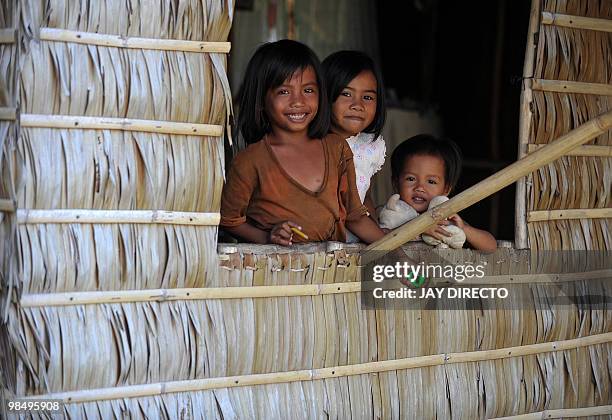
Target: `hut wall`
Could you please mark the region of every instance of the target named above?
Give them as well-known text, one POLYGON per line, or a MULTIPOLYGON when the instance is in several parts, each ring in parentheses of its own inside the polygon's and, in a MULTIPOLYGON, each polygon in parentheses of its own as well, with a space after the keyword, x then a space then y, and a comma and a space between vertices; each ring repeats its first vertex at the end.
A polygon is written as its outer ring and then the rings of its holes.
MULTIPOLYGON (((220 249, 218 273, 206 289, 188 289, 187 294, 203 291, 222 293, 224 298, 185 296, 183 290, 150 291, 145 297, 122 296, 123 303, 113 303, 112 295, 94 304, 81 305, 82 294, 46 294, 56 302, 23 299, 19 314, 10 314, 9 336, 18 335, 23 345, 18 351, 23 367, 21 379, 26 394, 52 396, 67 401, 65 412, 72 418, 115 418, 119 412, 165 414, 172 418, 284 418, 288 415, 305 418, 490 418, 549 410, 608 406, 612 403, 610 358, 612 334, 611 313, 600 306, 535 305, 539 298, 537 283, 516 299, 523 299, 520 310, 505 307, 501 300, 491 309, 437 310, 363 309, 361 305, 359 256, 357 248, 327 250, 324 245, 310 245, 287 250, 276 247, 226 246, 220 249), (317 286, 297 292, 291 288, 317 286), (269 286, 267 294, 257 291, 269 286)), ((406 250, 413 259, 431 264, 461 261, 485 264, 488 280, 506 283, 525 274, 554 273, 554 267, 538 264, 529 252, 503 248, 488 257, 469 250, 435 250, 414 244, 406 250)), ((597 294, 602 283, 595 281, 601 270, 611 271, 609 258, 588 266, 574 265, 578 272, 590 271, 594 277, 570 283, 570 293, 597 294)))
MULTIPOLYGON (((525 69, 525 88, 522 99, 522 137, 520 141, 521 156, 540 146, 550 143, 585 122, 612 109, 612 62, 612 33, 609 28, 612 17, 612 1, 575 1, 535 0, 534 5, 536 13, 532 15, 535 30, 529 38, 525 69), (597 19, 601 28, 581 26, 580 17, 597 19)), ((531 174, 519 190, 517 208, 520 214, 517 224, 525 231, 531 249, 610 249, 612 245, 611 227, 612 203, 612 161, 611 157, 612 133, 608 131, 581 148, 581 155, 571 153, 531 174)))
POLYGON ((216 251, 217 224, 224 173, 223 133, 232 107, 226 72, 227 40, 233 16, 233 1, 114 1, 70 2, 38 0, 8 0, 0 4, 0 205, 1 300, 0 345, 3 395, 24 396, 77 386, 86 389, 111 373, 94 362, 95 353, 114 354, 110 346, 121 327, 106 337, 98 327, 84 333, 71 323, 83 318, 77 313, 74 319, 55 318, 68 329, 48 335, 41 330, 26 339, 19 330, 37 315, 21 308, 21 298, 34 293, 129 290, 204 286, 216 275, 218 263, 216 251), (69 366, 93 363, 90 379, 71 377, 69 366), (43 372, 58 362, 65 371, 59 376, 43 372), (67 348, 74 344, 79 347, 73 355, 67 348), (32 355, 38 367, 32 370, 32 355), (80 353, 81 362, 72 357, 80 353))

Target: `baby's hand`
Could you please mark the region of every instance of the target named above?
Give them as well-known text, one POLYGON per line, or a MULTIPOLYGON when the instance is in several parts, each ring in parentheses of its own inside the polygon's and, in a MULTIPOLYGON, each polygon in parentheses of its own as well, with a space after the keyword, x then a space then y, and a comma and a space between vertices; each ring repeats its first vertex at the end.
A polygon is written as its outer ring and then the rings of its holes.
POLYGON ((446 230, 442 227, 447 225, 450 223, 447 221, 442 221, 437 224, 438 225, 431 228, 426 231, 423 232, 423 234, 426 234, 435 238, 441 241, 443 241, 444 236, 445 237, 450 237, 453 235, 446 230))
POLYGON ((448 220, 450 220, 458 227, 462 229, 466 228, 465 227, 465 223, 462 219, 458 214, 455 214, 448 217, 448 220))
POLYGON ((293 226, 301 231, 301 227, 297 224, 293 222, 289 221, 285 221, 274 226, 269 233, 268 243, 272 243, 281 245, 286 246, 292 246, 293 233, 291 229, 293 226))

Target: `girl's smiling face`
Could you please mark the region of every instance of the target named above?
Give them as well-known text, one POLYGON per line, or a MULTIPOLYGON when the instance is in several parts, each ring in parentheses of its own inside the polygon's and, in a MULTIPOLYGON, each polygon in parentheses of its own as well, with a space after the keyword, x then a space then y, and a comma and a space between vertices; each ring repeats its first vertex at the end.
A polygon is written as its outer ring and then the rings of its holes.
POLYGON ((377 84, 376 79, 374 75, 371 71, 367 70, 360 73, 354 78, 349 83, 341 92, 333 104, 332 109, 332 119, 333 131, 345 138, 355 135, 368 127, 373 121, 376 114, 377 104, 377 96, 376 98, 377 84))
POLYGON ((293 133, 307 133, 308 127, 317 114, 319 101, 319 88, 315 72, 313 68, 309 66, 305 69, 296 71, 290 78, 286 80, 279 86, 268 90, 265 101, 265 110, 273 130, 278 130, 293 133))
POLYGON ((426 211, 432 198, 439 195, 447 195, 451 190, 446 186, 445 173, 445 165, 443 159, 437 156, 425 155, 411 155, 406 158, 402 169, 396 182, 396 186, 401 199, 413 207, 419 213, 426 211))

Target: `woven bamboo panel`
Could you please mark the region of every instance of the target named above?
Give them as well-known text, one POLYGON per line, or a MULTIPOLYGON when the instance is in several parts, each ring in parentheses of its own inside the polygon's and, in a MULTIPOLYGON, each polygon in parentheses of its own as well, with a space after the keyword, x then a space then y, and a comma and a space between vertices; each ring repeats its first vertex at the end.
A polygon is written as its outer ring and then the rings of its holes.
MULTIPOLYGON (((216 225, 159 221, 161 212, 187 215, 218 214, 224 174, 223 133, 232 105, 226 74, 226 53, 209 51, 225 50, 233 16, 233 1, 73 1, 8 0, 0 5, 0 198, 4 207, 13 203, 15 211, 0 212, 0 314, 0 391, 20 396, 44 392, 72 383, 84 390, 91 387, 84 378, 67 380, 45 371, 59 361, 62 370, 87 364, 92 351, 109 352, 97 327, 84 330, 68 328, 76 341, 95 335, 79 362, 64 352, 66 330, 50 338, 51 348, 40 342, 24 354, 15 329, 22 322, 50 320, 44 308, 25 313, 19 306, 20 296, 33 293, 203 287, 217 274, 216 225), (125 221, 49 223, 28 221, 29 211, 62 209, 107 211, 111 216, 119 211, 151 211, 151 223, 125 221), (23 366, 36 367, 23 377, 23 366), (50 34, 60 38, 49 41, 50 34), (65 122, 70 115, 70 128, 65 122)), ((50 315, 61 323, 82 320, 82 307, 74 313, 50 315)), ((96 383, 108 366, 95 363, 89 379, 96 383)))
MULTIPOLYGON (((593 85, 592 93, 563 93, 572 87, 564 87, 555 91, 536 87, 523 96, 524 107, 521 117, 528 128, 523 146, 548 144, 575 128, 612 108, 612 97, 603 93, 604 88, 612 85, 612 32, 563 26, 557 16, 566 15, 599 19, 601 23, 612 20, 612 1, 551 1, 536 1, 540 12, 531 19, 542 19, 545 14, 556 17, 552 24, 540 23, 535 35, 533 73, 525 74, 528 79, 533 78, 535 87, 539 80, 565 82, 579 82, 602 85, 600 89, 593 85)), ((612 160, 609 156, 565 156, 531 174, 526 180, 525 199, 518 198, 520 204, 524 202, 527 216, 531 211, 578 209, 612 209, 612 160)), ((527 222, 518 220, 519 225, 526 222, 530 249, 608 249, 612 247, 611 218, 592 218, 588 217, 562 220, 552 218, 548 220, 527 222)), ((608 131, 587 144, 598 146, 612 146, 612 132, 608 131)), ((570 16, 569 21, 575 23, 570 16)))
MULTIPOLYGON (((24 307, 9 315, 8 336, 16 338, 20 374, 9 384, 26 394, 53 394, 67 402, 65 413, 71 418, 119 418, 144 412, 155 418, 166 412, 171 418, 190 417, 285 418, 289 415, 305 418, 337 417, 346 418, 488 418, 563 408, 606 406, 612 402, 610 387, 610 336, 600 343, 518 356, 510 354, 540 343, 563 342, 612 332, 612 319, 607 310, 566 307, 514 310, 362 310, 359 291, 316 295, 135 303, 24 307), (443 364, 405 369, 375 368, 368 374, 341 371, 364 363, 392 361, 439 354, 443 364), (454 361, 454 354, 512 348, 492 360, 454 361), (245 385, 239 384, 257 374, 290 375, 276 383, 245 385), (215 383, 196 382, 208 379, 226 381, 215 383)), ((272 246, 254 251, 247 246, 223 250, 218 273, 207 286, 223 288, 294 285, 341 285, 359 280, 359 256, 351 250, 326 251, 324 245, 310 246, 288 252, 272 246)), ((486 275, 522 274, 536 267, 539 273, 551 268, 537 265, 528 252, 504 248, 487 257, 468 250, 438 250, 413 245, 408 254, 423 262, 468 261, 487 264, 486 275)), ((584 294, 598 292, 586 280, 571 283, 584 294)))

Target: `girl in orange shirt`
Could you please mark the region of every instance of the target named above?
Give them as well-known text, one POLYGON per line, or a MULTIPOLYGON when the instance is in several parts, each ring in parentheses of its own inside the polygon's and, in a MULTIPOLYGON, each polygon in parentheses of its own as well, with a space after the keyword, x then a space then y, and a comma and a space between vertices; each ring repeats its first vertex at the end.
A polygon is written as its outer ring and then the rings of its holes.
POLYGON ((379 239, 385 234, 368 215, 367 209, 362 205, 356 186, 352 152, 347 143, 336 135, 328 134, 330 125, 330 109, 321 75, 319 60, 311 49, 296 41, 282 40, 262 45, 250 59, 239 95, 238 130, 250 146, 236 156, 228 173, 221 204, 221 226, 231 234, 249 242, 290 245, 294 242, 336 240, 346 241, 346 226, 367 244, 379 239))

